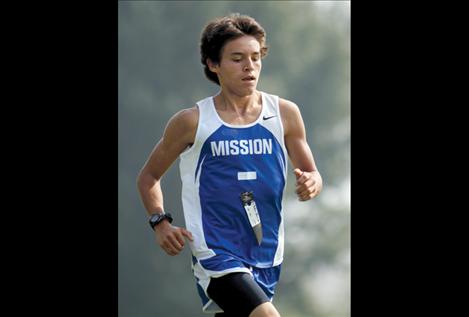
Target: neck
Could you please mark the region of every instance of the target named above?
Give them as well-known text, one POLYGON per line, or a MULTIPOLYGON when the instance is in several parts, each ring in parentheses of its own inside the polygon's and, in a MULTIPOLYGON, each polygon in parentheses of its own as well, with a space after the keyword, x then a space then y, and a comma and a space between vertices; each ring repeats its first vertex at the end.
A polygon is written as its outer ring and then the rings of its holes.
POLYGON ((260 102, 260 92, 256 91, 249 95, 241 96, 222 90, 219 94, 221 101, 221 106, 226 110, 232 110, 237 112, 242 111, 242 112, 246 111, 250 108, 256 107, 260 102))

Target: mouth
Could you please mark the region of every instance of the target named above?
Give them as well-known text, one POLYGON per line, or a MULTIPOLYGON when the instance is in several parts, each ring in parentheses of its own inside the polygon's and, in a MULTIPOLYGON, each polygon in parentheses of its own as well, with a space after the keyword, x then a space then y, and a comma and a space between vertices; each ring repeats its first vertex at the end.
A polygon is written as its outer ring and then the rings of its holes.
POLYGON ((249 82, 254 82, 256 79, 256 77, 252 75, 248 76, 247 76, 243 78, 242 77, 242 81, 249 82))

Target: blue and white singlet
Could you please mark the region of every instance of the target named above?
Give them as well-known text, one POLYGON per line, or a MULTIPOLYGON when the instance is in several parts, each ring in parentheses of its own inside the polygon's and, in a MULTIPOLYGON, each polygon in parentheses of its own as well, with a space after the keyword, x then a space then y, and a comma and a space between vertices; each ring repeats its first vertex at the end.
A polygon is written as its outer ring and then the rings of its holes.
POLYGON ((262 101, 262 110, 256 121, 246 125, 232 125, 224 122, 215 110, 213 95, 198 102, 199 118, 194 144, 180 155, 180 171, 182 182, 182 200, 186 227, 192 234, 195 241, 189 242, 193 257, 193 269, 199 285, 205 293, 210 277, 218 277, 231 272, 251 272, 250 267, 261 268, 269 268, 280 265, 283 259, 284 233, 282 202, 287 173, 287 153, 284 141, 284 133, 279 108, 279 98, 261 91, 262 101), (263 238, 260 246, 257 241, 240 198, 242 192, 252 192, 262 224, 263 238))

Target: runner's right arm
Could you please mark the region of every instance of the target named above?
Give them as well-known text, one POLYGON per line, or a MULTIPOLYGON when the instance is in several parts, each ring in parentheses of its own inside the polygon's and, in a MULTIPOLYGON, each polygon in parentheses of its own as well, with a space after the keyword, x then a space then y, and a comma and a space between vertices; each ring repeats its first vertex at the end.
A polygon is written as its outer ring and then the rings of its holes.
MULTIPOLYGON (((163 203, 163 194, 161 188, 160 181, 162 177, 172 164, 185 149, 193 144, 197 128, 198 118, 198 111, 197 106, 179 111, 169 120, 164 132, 163 136, 156 145, 141 170, 137 178, 137 185, 140 196, 148 214, 160 213, 164 210, 163 203)), ((155 234, 158 243, 165 252, 170 255, 177 255, 184 248, 184 237, 188 238, 192 241, 192 234, 184 228, 172 226, 168 221, 164 220, 155 227, 155 234)))

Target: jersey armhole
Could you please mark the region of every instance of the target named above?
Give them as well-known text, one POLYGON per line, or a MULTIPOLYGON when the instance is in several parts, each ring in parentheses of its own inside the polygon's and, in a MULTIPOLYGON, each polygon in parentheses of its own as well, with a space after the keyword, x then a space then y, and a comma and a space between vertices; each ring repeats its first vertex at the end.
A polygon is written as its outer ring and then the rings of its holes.
POLYGON ((279 122, 280 130, 282 138, 282 145, 286 150, 285 138, 285 134, 283 122, 282 116, 280 108, 280 97, 278 96, 277 95, 275 99, 276 103, 276 110, 278 113, 279 118, 279 122))

